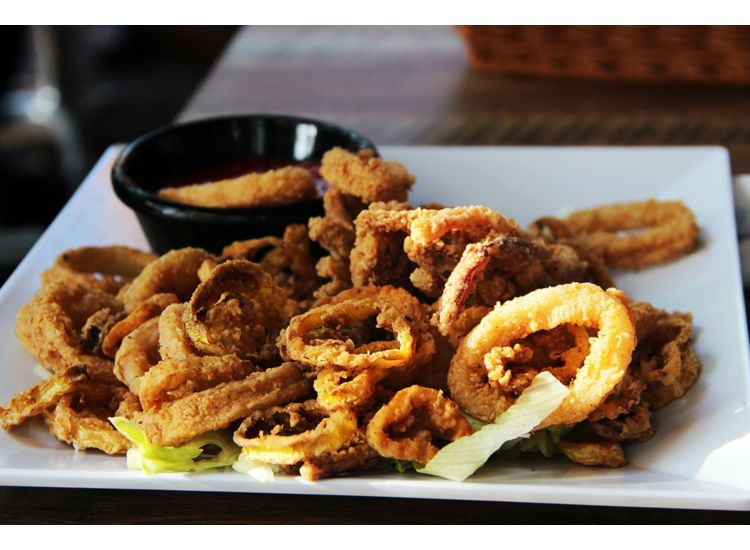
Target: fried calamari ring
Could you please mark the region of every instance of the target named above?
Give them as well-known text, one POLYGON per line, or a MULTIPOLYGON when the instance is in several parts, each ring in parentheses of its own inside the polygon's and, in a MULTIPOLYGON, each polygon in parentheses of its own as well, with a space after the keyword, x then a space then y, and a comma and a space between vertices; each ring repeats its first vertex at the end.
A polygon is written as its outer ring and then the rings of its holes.
POLYGON ((514 402, 518 395, 489 382, 484 358, 496 348, 507 347, 535 332, 552 329, 563 324, 573 324, 599 331, 590 341, 590 349, 570 386, 570 392, 561 405, 542 423, 541 427, 575 423, 583 420, 600 405, 622 378, 630 362, 635 343, 635 331, 627 308, 620 299, 618 291, 605 291, 592 283, 571 283, 539 290, 496 306, 462 341, 451 363, 448 378, 451 396, 468 413, 486 422, 491 422, 514 402))
POLYGON ((101 349, 104 354, 110 357, 114 357, 123 339, 129 334, 144 323, 149 320, 160 315, 165 308, 170 305, 178 302, 178 298, 175 294, 167 293, 162 293, 151 296, 139 304, 123 319, 119 321, 110 328, 104 337, 101 345, 101 349))
POLYGON ((146 411, 156 409, 162 403, 176 400, 187 396, 216 386, 222 383, 246 378, 250 374, 259 370, 251 362, 240 359, 233 354, 223 356, 191 356, 176 360, 164 359, 141 376, 138 394, 143 407, 146 411))
POLYGON ((435 444, 435 440, 452 441, 474 432, 462 414, 457 404, 443 396, 442 392, 434 389, 417 386, 411 386, 398 391, 392 399, 375 414, 368 424, 366 431, 368 443, 383 457, 426 464, 439 450, 435 444))
POLYGON ((141 377, 161 360, 159 352, 159 319, 155 316, 139 326, 124 338, 115 356, 113 372, 117 379, 125 385, 135 394, 139 393, 141 377))
POLYGON ((71 394, 63 396, 53 409, 44 413, 44 418, 51 434, 61 441, 72 445, 76 450, 97 449, 111 455, 124 454, 131 445, 129 440, 121 434, 109 423, 108 418, 122 411, 121 403, 130 403, 129 393, 124 387, 98 384, 91 384, 71 394))
POLYGON ((353 412, 346 409, 340 409, 329 412, 324 409, 314 399, 302 402, 255 412, 245 419, 234 434, 234 442, 241 447, 246 457, 266 463, 284 465, 293 465, 321 455, 339 450, 349 443, 357 433, 357 419, 353 412))
POLYGON ((160 197, 180 203, 204 207, 221 208, 247 208, 285 205, 315 199, 318 195, 314 180, 310 172, 304 168, 289 166, 260 173, 249 173, 238 177, 211 182, 162 189, 158 191, 160 197))
POLYGON ((147 264, 156 259, 156 255, 124 246, 106 246, 102 247, 83 247, 66 251, 57 257, 53 265, 41 274, 43 286, 58 282, 66 284, 77 283, 115 295, 123 285, 133 279, 144 269, 147 264))
POLYGON ((350 299, 319 306, 293 318, 279 336, 279 347, 283 357, 317 368, 335 367, 354 371, 371 368, 399 368, 426 362, 433 355, 435 347, 433 338, 429 331, 425 306, 405 290, 392 287, 373 287, 362 293, 364 297, 350 299))
POLYGON ((159 353, 163 359, 173 359, 177 360, 184 359, 191 356, 199 355, 186 332, 183 320, 186 304, 173 304, 164 309, 159 318, 159 353))
POLYGON ((201 353, 215 355, 235 354, 240 357, 268 362, 277 357, 276 338, 280 331, 299 310, 297 303, 289 299, 260 266, 245 260, 231 260, 215 266, 207 279, 197 287, 184 311, 183 318, 185 329, 195 348, 201 353))
POLYGON ((601 255, 608 266, 629 269, 640 269, 647 266, 667 261, 686 254, 695 248, 698 237, 698 227, 693 213, 686 205, 679 201, 659 201, 651 199, 647 201, 615 204, 577 211, 564 218, 565 224, 588 248, 601 255), (618 232, 644 230, 633 234, 622 235, 618 232))
POLYGON ((16 325, 16 334, 24 347, 45 368, 55 373, 62 373, 71 365, 86 364, 93 375, 108 377, 113 381, 112 369, 113 363, 109 360, 93 353, 89 350, 81 332, 87 321, 92 315, 104 309, 114 312, 121 312, 122 306, 111 294, 92 288, 87 288, 79 284, 52 283, 37 293, 34 298, 19 309, 16 325))
POLYGON ((53 375, 14 396, 5 406, 0 406, 0 427, 6 431, 20 424, 30 417, 36 416, 58 403, 62 397, 76 390, 79 385, 90 380, 85 366, 77 365, 67 369, 62 373, 53 375))
POLYGON ((197 272, 205 259, 214 259, 213 255, 204 250, 196 248, 184 248, 170 251, 149 264, 132 282, 124 294, 123 299, 126 311, 130 312, 139 304, 154 295, 164 293, 173 293, 182 301, 187 301, 200 282, 197 272))
POLYGON ((264 371, 252 373, 245 378, 223 383, 205 390, 190 394, 174 401, 164 402, 154 409, 143 413, 143 429, 151 442, 161 445, 178 445, 206 432, 226 428, 235 421, 248 417, 253 412, 307 398, 312 390, 311 383, 294 363, 286 363, 264 371))
POLYGON ((334 411, 340 409, 349 409, 359 414, 364 412, 375 402, 375 385, 387 375, 389 369, 370 369, 359 372, 351 372, 343 369, 329 368, 323 368, 318 372, 313 384, 315 390, 317 394, 317 401, 326 411, 334 411))
POLYGON ((312 258, 307 229, 304 225, 288 225, 284 233, 283 240, 276 237, 268 237, 243 241, 238 241, 224 248, 222 254, 233 259, 243 259, 257 263, 270 275, 278 286, 286 291, 289 297, 296 301, 301 302, 310 300, 318 284, 315 268, 312 258))
POLYGON ((322 158, 320 173, 323 178, 334 187, 349 194, 360 198, 367 203, 382 201, 406 201, 409 190, 415 182, 415 178, 399 162, 389 162, 374 156, 373 150, 364 150, 354 153, 345 150, 339 147, 335 147, 324 154, 322 158))

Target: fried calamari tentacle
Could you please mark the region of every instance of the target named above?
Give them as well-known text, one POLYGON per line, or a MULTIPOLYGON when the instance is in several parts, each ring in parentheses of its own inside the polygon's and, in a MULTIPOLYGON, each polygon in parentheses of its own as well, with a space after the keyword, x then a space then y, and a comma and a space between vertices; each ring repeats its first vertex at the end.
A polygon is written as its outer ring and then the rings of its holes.
POLYGON ((698 227, 693 213, 686 205, 678 201, 659 201, 651 199, 647 201, 615 204, 577 211, 564 218, 565 224, 588 248, 602 255, 607 266, 629 269, 638 269, 651 265, 664 262, 686 254, 695 248, 698 238, 698 227), (643 230, 638 232, 624 235, 619 232, 643 230))
POLYGON ((138 395, 144 409, 149 411, 159 407, 163 403, 177 400, 192 394, 203 391, 223 383, 242 379, 259 370, 251 362, 240 359, 233 354, 223 356, 192 356, 177 360, 166 359, 161 361, 145 373, 140 380, 138 395))
POLYGON ((175 294, 167 293, 162 293, 151 296, 139 304, 124 318, 120 320, 109 329, 104 337, 101 345, 101 349, 104 354, 110 357, 114 357, 124 338, 133 331, 147 321, 155 317, 158 317, 167 306, 178 302, 178 298, 175 294))
POLYGON ((72 445, 76 450, 97 449, 112 455, 125 453, 130 446, 130 442, 109 423, 108 419, 121 410, 121 404, 128 399, 130 393, 123 387, 99 384, 90 384, 73 393, 63 396, 54 408, 43 414, 51 434, 61 441, 72 445))
POLYGON ((488 237, 500 235, 521 236, 523 232, 512 219, 506 218, 486 207, 470 206, 471 207, 448 208, 440 210, 416 210, 409 227, 409 235, 404 242, 404 249, 410 260, 419 267, 411 274, 410 278, 415 287, 430 297, 439 297, 450 274, 458 263, 467 245, 482 241, 488 237))
POLYGON ((42 273, 42 284, 46 286, 54 283, 73 284, 79 284, 115 295, 123 285, 133 279, 144 269, 147 264, 156 259, 156 255, 124 246, 105 246, 103 247, 83 247, 66 251, 57 257, 53 265, 42 273))
POLYGON ((311 383, 294 363, 285 363, 280 366, 265 371, 252 373, 245 378, 224 383, 170 402, 165 402, 158 407, 143 414, 143 428, 150 441, 160 445, 178 445, 208 431, 224 429, 234 422, 248 416, 256 411, 306 398, 310 395, 312 388, 311 383))
POLYGON ((415 182, 415 178, 398 162, 389 162, 375 156, 372 150, 364 150, 357 153, 352 153, 341 148, 337 147, 326 152, 322 157, 320 173, 333 187, 351 195, 358 197, 368 203, 382 201, 406 201, 409 190, 415 182))
POLYGON ((310 239, 318 243, 329 252, 329 256, 321 257, 316 266, 317 276, 329 281, 315 292, 317 298, 333 295, 351 286, 350 263, 349 256, 355 241, 355 232, 354 221, 357 216, 367 205, 358 198, 340 191, 335 188, 330 188, 323 197, 323 201, 325 216, 310 218, 308 225, 310 239))
POLYGON ((669 313, 642 302, 636 302, 634 305, 640 316, 635 323, 638 328, 639 343, 633 361, 637 366, 641 379, 647 384, 642 398, 652 408, 659 408, 682 396, 696 382, 701 370, 701 363, 692 348, 692 315, 678 312, 669 313))
POLYGON ((59 374, 55 374, 44 380, 17 394, 4 406, 0 406, 0 427, 6 431, 20 424, 30 417, 37 416, 58 403, 62 397, 74 391, 80 384, 91 380, 84 365, 78 365, 69 368, 59 374))
POLYGON ((366 292, 364 298, 350 299, 317 307, 291 319, 288 327, 281 331, 279 346, 283 357, 317 368, 336 367, 349 370, 360 370, 368 368, 393 368, 404 367, 426 362, 434 353, 434 340, 428 328, 426 307, 404 290, 392 287, 378 287, 366 292))
POLYGON ((408 290, 413 288, 409 277, 417 266, 409 259, 404 250, 404 242, 407 236, 411 221, 416 214, 415 210, 408 209, 408 205, 401 203, 374 203, 360 213, 355 220, 356 234, 355 243, 350 255, 351 263, 351 279, 355 287, 391 285, 400 287, 408 290))
POLYGON ((549 330, 537 331, 520 341, 512 341, 510 345, 495 347, 485 355, 484 360, 488 380, 491 385, 500 388, 505 394, 519 395, 529 386, 538 373, 548 369, 561 383, 568 385, 575 377, 590 350, 589 334, 586 328, 576 325, 564 324, 549 330))
POLYGON ((530 235, 541 239, 548 244, 554 246, 561 245, 568 249, 572 249, 581 261, 586 263, 586 268, 582 281, 592 282, 605 289, 612 288, 616 286, 602 256, 589 248, 585 244, 581 239, 577 238, 563 220, 551 217, 543 217, 538 219, 529 226, 528 231, 530 235))
POLYGON ((257 263, 272 277, 277 286, 285 290, 290 298, 299 302, 309 302, 318 285, 316 273, 311 253, 307 229, 304 225, 288 225, 284 233, 283 240, 276 237, 268 237, 235 242, 223 249, 223 255, 235 259, 243 259, 257 263))
POLYGON ((171 293, 177 295, 180 301, 188 300, 199 283, 198 270, 205 259, 214 259, 213 255, 204 250, 196 248, 184 248, 170 251, 149 264, 143 270, 132 282, 124 294, 123 299, 126 311, 130 312, 139 304, 154 295, 162 293, 171 293))
POLYGON ((108 376, 113 381, 112 369, 113 364, 110 360, 89 351, 81 332, 87 321, 92 315, 106 308, 111 312, 120 312, 122 307, 115 297, 105 292, 77 284, 54 283, 47 286, 37 293, 32 300, 21 307, 18 313, 16 325, 16 334, 24 347, 45 368, 55 373, 61 373, 71 365, 86 364, 93 375, 108 376))
POLYGON ((208 278, 197 287, 183 313, 185 329, 194 347, 204 354, 218 355, 235 354, 240 357, 268 363, 276 358, 278 353, 275 342, 280 331, 299 310, 297 303, 289 299, 260 266, 245 260, 231 260, 218 265, 212 270, 208 278))
POLYGON ((521 237, 502 235, 467 245, 458 264, 450 274, 438 304, 438 310, 433 319, 433 324, 445 335, 452 334, 454 325, 473 295, 476 304, 491 307, 498 303, 543 287, 570 282, 582 276, 585 268, 576 258, 572 259, 555 254, 546 246, 521 237))
POLYGON ((329 412, 324 409, 314 400, 309 400, 302 403, 295 403, 280 407, 275 407, 255 412, 246 418, 234 434, 234 442, 241 447, 243 455, 250 459, 266 463, 281 465, 294 465, 327 453, 333 453, 345 447, 358 433, 356 415, 347 409, 340 409, 329 412))
POLYGON ((310 172, 303 168, 290 166, 261 173, 250 173, 234 178, 211 182, 159 189, 159 197, 180 203, 204 207, 221 208, 247 208, 285 205, 315 199, 318 195, 314 180, 310 172))
POLYGON ((154 317, 139 326, 124 338, 115 356, 113 372, 117 379, 125 385, 134 393, 138 394, 142 376, 161 360, 159 352, 159 319, 154 317))
POLYGON ((651 415, 649 409, 645 406, 641 404, 632 407, 631 410, 613 419, 603 419, 596 421, 590 421, 586 423, 586 428, 605 440, 621 442, 633 440, 642 441, 646 441, 652 437, 654 430, 651 420, 651 415))
POLYGON ((325 193, 323 200, 325 216, 312 218, 308 222, 309 235, 311 239, 317 242, 335 258, 340 259, 348 259, 350 253, 354 243, 355 235, 354 221, 360 212, 367 207, 366 203, 354 196, 332 188, 325 193))
POLYGON ((438 390, 416 386, 411 386, 398 391, 392 399, 375 414, 368 424, 366 432, 368 442, 382 457, 413 461, 425 465, 439 450, 435 443, 439 441, 452 441, 472 433, 472 428, 460 412, 458 405, 444 396, 438 390))
POLYGON ((496 348, 512 346, 514 341, 521 340, 538 331, 551 330, 563 324, 572 324, 599 331, 590 341, 590 349, 570 386, 570 392, 558 409, 543 422, 541 427, 580 422, 596 409, 622 378, 630 362, 635 342, 635 329, 618 291, 605 291, 591 283, 572 283, 538 290, 495 307, 462 341, 452 361, 448 376, 451 397, 468 413, 486 422, 491 422, 514 402, 522 388, 510 383, 514 377, 513 369, 510 370, 509 383, 504 386, 490 383, 485 363, 488 353, 494 363, 499 359, 490 353, 496 348))

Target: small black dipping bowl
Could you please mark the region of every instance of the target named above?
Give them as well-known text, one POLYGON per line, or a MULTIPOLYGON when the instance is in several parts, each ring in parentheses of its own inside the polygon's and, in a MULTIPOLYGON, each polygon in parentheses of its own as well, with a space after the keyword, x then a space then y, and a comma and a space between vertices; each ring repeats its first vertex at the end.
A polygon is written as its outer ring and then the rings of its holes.
POLYGON ((241 175, 243 167, 254 165, 275 167, 296 163, 313 167, 319 164, 324 152, 336 146, 353 151, 369 148, 378 153, 374 144, 365 137, 351 130, 321 121, 285 115, 240 115, 203 120, 170 126, 150 132, 127 145, 116 160, 111 175, 114 190, 119 199, 134 210, 153 251, 162 254, 172 249, 193 246, 219 253, 223 247, 231 242, 270 235, 281 235, 288 224, 307 223, 308 218, 323 214, 322 198, 282 206, 232 209, 198 207, 179 203, 158 197, 158 190, 163 187, 214 180, 241 175))

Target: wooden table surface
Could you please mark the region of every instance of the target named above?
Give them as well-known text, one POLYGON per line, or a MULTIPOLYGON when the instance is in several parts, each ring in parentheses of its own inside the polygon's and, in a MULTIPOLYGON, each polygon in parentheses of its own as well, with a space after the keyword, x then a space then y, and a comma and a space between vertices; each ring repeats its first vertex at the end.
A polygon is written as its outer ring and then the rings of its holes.
MULTIPOLYGON (((180 121, 231 113, 290 113, 325 119, 360 130, 378 144, 724 144, 729 148, 735 173, 750 171, 750 105, 747 88, 570 82, 508 77, 474 71, 468 66, 461 41, 451 28, 267 27, 242 29, 183 111, 180 121)), ((431 500, 141 491, 131 491, 0 487, 0 523, 384 523, 409 524, 494 523, 746 523, 750 518, 748 512, 736 512, 443 501, 431 500)))

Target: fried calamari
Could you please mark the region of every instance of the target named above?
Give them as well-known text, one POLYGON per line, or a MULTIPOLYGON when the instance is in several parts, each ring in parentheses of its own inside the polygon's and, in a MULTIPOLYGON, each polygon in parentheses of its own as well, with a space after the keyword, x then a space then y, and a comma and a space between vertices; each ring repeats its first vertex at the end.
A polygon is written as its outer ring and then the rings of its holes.
MULTIPOLYGON (((486 422, 491 422, 514 402, 523 387, 515 384, 493 382, 489 377, 487 365, 492 365, 497 381, 503 380, 504 371, 509 370, 508 380, 512 381, 517 375, 511 365, 517 354, 524 350, 515 348, 516 342, 542 330, 551 330, 566 323, 597 331, 596 335, 589 340, 589 347, 570 384, 570 392, 558 409, 545 420, 541 427, 575 423, 583 420, 599 406, 622 378, 630 362, 635 343, 635 330, 627 309, 617 292, 604 290, 590 283, 571 283, 535 291, 496 306, 462 341, 452 361, 448 376, 451 397, 468 413, 486 422)), ((581 357, 582 353, 574 352, 574 356, 581 357)), ((529 379, 520 372, 529 384, 529 379)))
POLYGON ((461 412, 457 404, 445 397, 438 390, 416 386, 410 386, 397 392, 387 404, 380 408, 367 425, 366 433, 368 443, 382 456, 399 460, 405 460, 426 464, 439 450, 435 442, 439 441, 448 442, 473 433, 472 428, 461 412))
POLYGON ((667 261, 688 253, 695 248, 698 238, 698 227, 693 212, 680 201, 665 201, 649 200, 647 201, 615 204, 577 211, 564 218, 564 223, 587 248, 602 256, 607 266, 628 269, 640 269, 647 266, 667 261))
POLYGON ((159 189, 159 196, 172 201, 195 206, 215 208, 248 208, 286 205, 317 198, 317 191, 313 177, 308 170, 298 167, 286 167, 261 173, 250 173, 237 177, 218 181, 159 189))
POLYGON ((374 155, 372 150, 362 150, 357 153, 353 153, 337 147, 323 154, 320 173, 332 186, 346 193, 360 198, 367 203, 382 201, 405 201, 409 190, 415 182, 415 178, 399 163, 386 161, 374 155))

